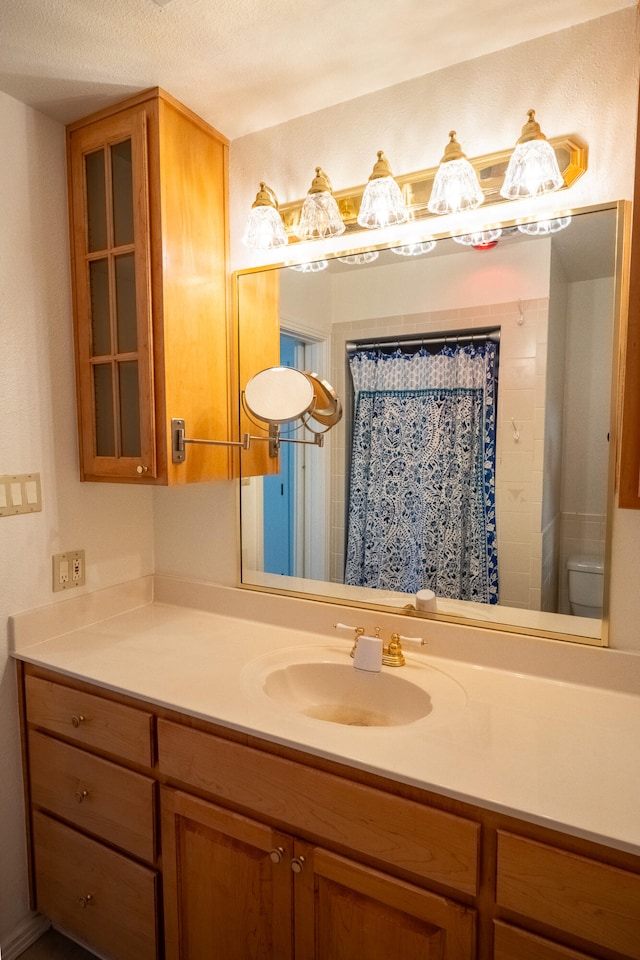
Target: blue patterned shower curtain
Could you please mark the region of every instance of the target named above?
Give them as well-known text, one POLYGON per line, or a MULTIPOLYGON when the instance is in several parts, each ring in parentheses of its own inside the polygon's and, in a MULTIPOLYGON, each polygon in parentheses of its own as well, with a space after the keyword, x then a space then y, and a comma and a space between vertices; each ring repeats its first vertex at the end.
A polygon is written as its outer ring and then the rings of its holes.
POLYGON ((495 514, 496 343, 488 340, 477 345, 446 347, 435 356, 422 349, 413 353, 356 352, 349 358, 354 387, 354 417, 345 578, 347 584, 412 593, 425 588, 434 590, 437 596, 492 603, 498 603, 498 572, 495 514))

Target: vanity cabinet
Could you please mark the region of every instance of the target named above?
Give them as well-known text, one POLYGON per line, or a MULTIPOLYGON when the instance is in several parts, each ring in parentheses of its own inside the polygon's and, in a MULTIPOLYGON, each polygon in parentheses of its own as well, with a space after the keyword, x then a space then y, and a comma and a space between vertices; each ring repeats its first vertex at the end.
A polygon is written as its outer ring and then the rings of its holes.
POLYGON ((640 857, 573 837, 499 813, 327 761, 141 701, 62 676, 53 670, 20 664, 34 905, 60 929, 108 960, 200 960, 207 957, 241 960, 338 960, 345 958, 432 960, 640 960, 640 857))
POLYGON ((156 783, 151 774, 152 750, 152 714, 39 677, 25 677, 25 751, 28 765, 34 898, 37 908, 59 928, 100 955, 117 960, 158 960, 160 947, 158 932, 159 875, 157 870, 156 783))
POLYGON ((87 480, 166 484, 227 478, 232 473, 231 447, 192 447, 184 463, 172 464, 170 419, 185 418, 187 435, 216 440, 230 439, 232 417, 230 343, 227 324, 227 167, 228 141, 164 91, 156 88, 67 127, 71 257, 81 478, 87 480))
POLYGON ((454 902, 349 859, 182 792, 167 790, 162 793, 166 960, 196 960, 204 956, 241 960, 318 960, 365 956, 370 960, 386 960, 393 956, 419 960, 432 956, 448 960, 473 960, 475 913, 454 902))
MULTIPOLYGON (((166 960, 197 960, 204 956, 220 956, 230 960, 320 960, 364 956, 371 960, 400 956, 412 960, 473 960, 475 953, 475 910, 381 870, 280 829, 178 790, 162 789, 162 827, 166 960)), ((427 832, 421 832, 419 805, 357 784, 345 784, 361 802, 352 817, 333 796, 337 778, 274 756, 261 756, 258 751, 159 720, 159 770, 165 774, 253 808, 256 814, 279 820, 331 842, 340 837, 340 847, 361 856, 371 856, 392 871, 401 861, 419 874, 440 873, 455 844, 460 858, 475 866, 477 859, 477 824, 440 813, 445 838, 434 833, 429 840, 435 864, 418 862, 426 855, 427 832), (392 822, 385 822, 387 800, 394 809, 392 822), (417 827, 415 849, 410 852, 412 827, 417 827)), ((461 872, 460 886, 469 885, 461 872)))

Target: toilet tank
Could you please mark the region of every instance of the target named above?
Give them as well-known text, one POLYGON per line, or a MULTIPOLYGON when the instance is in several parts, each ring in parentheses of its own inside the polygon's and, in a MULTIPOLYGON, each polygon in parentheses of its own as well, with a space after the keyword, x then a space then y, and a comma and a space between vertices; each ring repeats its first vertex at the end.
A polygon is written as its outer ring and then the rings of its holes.
POLYGON ((603 610, 604 574, 604 565, 602 559, 595 556, 585 555, 573 555, 568 558, 567 564, 569 587, 569 599, 571 611, 574 615, 601 619, 603 610))

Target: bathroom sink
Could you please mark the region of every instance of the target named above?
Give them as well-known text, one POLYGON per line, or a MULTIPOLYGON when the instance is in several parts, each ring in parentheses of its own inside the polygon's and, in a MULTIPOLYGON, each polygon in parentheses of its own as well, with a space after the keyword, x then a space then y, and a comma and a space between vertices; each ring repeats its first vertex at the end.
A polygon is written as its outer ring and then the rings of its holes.
POLYGON ((356 672, 347 645, 328 645, 291 647, 271 652, 255 659, 244 670, 244 682, 251 693, 286 711, 315 720, 357 727, 392 727, 410 724, 430 716, 435 709, 444 718, 446 709, 463 707, 467 700, 465 692, 458 682, 442 671, 416 658, 400 668, 384 667, 381 673, 356 672))
POLYGON ((426 716, 432 709, 431 697, 424 689, 394 674, 387 673, 369 674, 356 671, 350 662, 344 663, 321 662, 293 664, 273 671, 266 676, 263 689, 267 696, 291 710, 316 719, 354 726, 391 726, 407 724, 426 716))

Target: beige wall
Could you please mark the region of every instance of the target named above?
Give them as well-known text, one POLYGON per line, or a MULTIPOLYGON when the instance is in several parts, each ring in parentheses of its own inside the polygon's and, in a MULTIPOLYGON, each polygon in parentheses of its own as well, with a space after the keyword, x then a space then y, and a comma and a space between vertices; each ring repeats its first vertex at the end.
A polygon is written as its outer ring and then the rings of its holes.
POLYGON ((151 491, 112 484, 80 484, 78 471, 67 227, 64 129, 59 125, 0 92, 0 129, 4 131, 0 153, 0 208, 3 220, 0 235, 0 402, 2 421, 0 448, 0 474, 40 472, 43 508, 41 512, 0 518, 0 902, 0 946, 25 917, 28 907, 21 768, 14 662, 8 658, 7 617, 11 614, 67 598, 51 591, 51 553, 78 548, 87 550, 87 591, 151 573, 154 563, 151 491))

